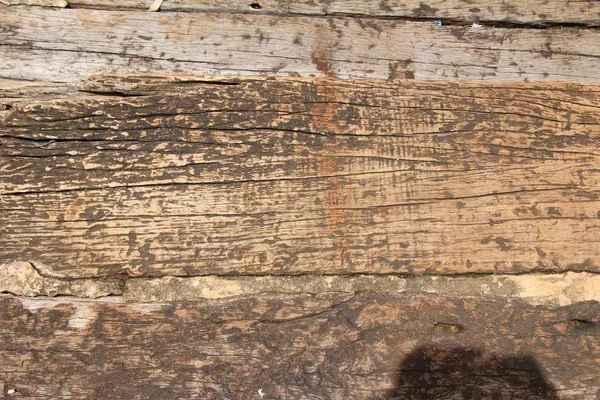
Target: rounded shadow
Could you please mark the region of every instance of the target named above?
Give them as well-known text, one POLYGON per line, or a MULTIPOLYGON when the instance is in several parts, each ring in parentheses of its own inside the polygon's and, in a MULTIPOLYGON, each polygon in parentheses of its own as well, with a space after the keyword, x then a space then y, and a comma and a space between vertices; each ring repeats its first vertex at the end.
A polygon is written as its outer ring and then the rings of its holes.
POLYGON ((399 367, 394 389, 388 393, 387 399, 417 400, 499 399, 558 400, 555 388, 546 381, 539 366, 531 355, 518 355, 507 357, 494 354, 486 355, 480 350, 464 348, 448 348, 432 345, 417 348, 404 359, 399 367))

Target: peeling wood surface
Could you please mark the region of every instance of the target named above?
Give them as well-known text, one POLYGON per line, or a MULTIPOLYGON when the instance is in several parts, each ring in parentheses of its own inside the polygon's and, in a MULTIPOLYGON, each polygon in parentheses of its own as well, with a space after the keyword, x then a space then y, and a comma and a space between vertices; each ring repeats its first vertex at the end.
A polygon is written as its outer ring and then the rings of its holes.
POLYGON ((29 260, 58 276, 82 278, 126 272, 131 276, 231 274, 363 273, 436 274, 582 270, 597 272, 600 220, 598 143, 600 131, 599 87, 594 85, 490 85, 425 82, 350 81, 285 79, 212 82, 179 80, 174 87, 187 89, 171 91, 164 78, 153 87, 151 79, 124 78, 119 86, 101 78, 90 84, 100 94, 66 100, 14 102, 9 110, 2 112, 0 261, 29 260))
POLYGON ((144 11, 115 11, 80 9, 50 9, 22 6, 0 6, 0 42, 1 78, 61 82, 80 82, 95 73, 171 73, 286 76, 290 75, 350 78, 379 78, 452 79, 474 81, 560 81, 599 82, 600 31, 592 29, 572 30, 511 29, 463 26, 438 26, 434 23, 363 18, 289 16, 212 13, 148 13, 144 11))
POLYGON ((383 398, 420 399, 498 398, 594 400, 600 393, 598 370, 600 332, 597 324, 600 307, 598 303, 581 303, 568 307, 552 308, 528 306, 517 303, 431 296, 394 296, 371 293, 329 293, 316 295, 279 295, 196 303, 160 304, 129 304, 116 301, 78 301, 66 298, 54 300, 0 298, 0 387, 16 395, 7 397, 35 399, 62 398, 80 399, 99 398, 156 399, 175 398, 198 399, 379 399, 383 398))
MULTIPOLYGON (((253 2, 245 0, 208 1, 204 0, 169 0, 161 7, 162 11, 249 13, 274 13, 284 15, 329 15, 387 17, 425 19, 448 19, 469 22, 505 22, 525 24, 564 23, 588 25, 600 25, 600 6, 597 1, 553 0, 529 0, 525 1, 513 0, 494 1, 490 0, 477 1, 445 0, 386 0, 382 1, 364 0, 332 0, 324 1, 302 0, 258 0, 253 2)), ((82 7, 116 9, 148 9, 153 0, 70 0, 69 4, 74 7, 82 7)))

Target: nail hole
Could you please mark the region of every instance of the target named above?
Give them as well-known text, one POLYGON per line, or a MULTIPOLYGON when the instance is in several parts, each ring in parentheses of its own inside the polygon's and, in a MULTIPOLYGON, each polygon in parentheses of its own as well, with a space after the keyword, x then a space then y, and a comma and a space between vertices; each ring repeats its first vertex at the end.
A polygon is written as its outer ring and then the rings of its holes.
POLYGON ((1 104, 0 108, 2 111, 11 110, 13 109, 13 106, 8 104, 1 104))
POLYGON ((457 324, 439 323, 434 324, 434 329, 438 332, 448 334, 456 334, 460 333, 463 329, 463 327, 457 324))
POLYGON ((584 329, 589 328, 596 324, 594 324, 594 322, 586 320, 578 319, 573 319, 569 322, 569 326, 574 329, 584 329))
POLYGON ((251 3, 250 6, 251 8, 257 10, 259 10, 263 7, 260 4, 255 2, 256 3, 251 3))

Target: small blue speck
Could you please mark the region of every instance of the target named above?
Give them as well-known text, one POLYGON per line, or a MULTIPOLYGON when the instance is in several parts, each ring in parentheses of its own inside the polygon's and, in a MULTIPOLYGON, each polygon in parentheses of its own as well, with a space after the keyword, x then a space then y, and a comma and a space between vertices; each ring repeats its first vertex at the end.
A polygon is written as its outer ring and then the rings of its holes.
POLYGON ((442 25, 442 20, 441 20, 437 19, 439 20, 434 20, 434 22, 436 25, 441 27, 442 25))

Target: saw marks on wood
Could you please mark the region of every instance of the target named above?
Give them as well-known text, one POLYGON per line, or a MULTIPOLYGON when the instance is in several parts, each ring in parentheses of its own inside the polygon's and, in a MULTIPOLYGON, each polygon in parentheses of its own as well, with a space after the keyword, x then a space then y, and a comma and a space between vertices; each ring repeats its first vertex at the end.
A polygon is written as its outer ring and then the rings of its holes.
POLYGON ((423 22, 355 17, 292 16, 215 13, 150 13, 143 11, 115 11, 80 9, 54 9, 20 6, 0 6, 3 17, 0 21, 0 59, 2 63, 1 78, 59 82, 80 82, 95 73, 181 73, 231 75, 308 76, 350 78, 386 78, 445 79, 476 81, 558 81, 599 82, 600 31, 593 29, 511 29, 470 26, 439 26, 432 21, 423 22))
POLYGON ((236 398, 243 399, 282 399, 424 399, 436 395, 436 399, 499 398, 582 400, 596 398, 600 388, 597 374, 599 339, 597 320, 600 310, 598 303, 580 303, 566 307, 551 308, 479 299, 462 299, 434 296, 398 296, 370 293, 329 293, 320 294, 274 295, 239 299, 170 304, 131 304, 108 301, 47 300, 0 298, 0 353, 1 367, 0 384, 27 399, 69 398, 76 399, 103 398, 157 399, 171 398, 208 399, 236 398))
POLYGON ((57 276, 78 278, 104 276, 125 272, 131 276, 234 274, 362 273, 397 274, 521 273, 531 271, 597 271, 600 221, 598 150, 600 109, 597 85, 454 84, 437 82, 305 80, 301 79, 214 81, 175 79, 173 89, 163 80, 124 78, 124 84, 106 86, 112 79, 98 79, 91 86, 106 95, 51 101, 18 101, 2 114, 0 246, 2 261, 27 260, 48 266, 57 276))

